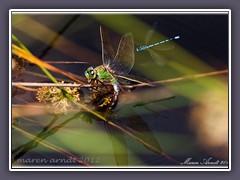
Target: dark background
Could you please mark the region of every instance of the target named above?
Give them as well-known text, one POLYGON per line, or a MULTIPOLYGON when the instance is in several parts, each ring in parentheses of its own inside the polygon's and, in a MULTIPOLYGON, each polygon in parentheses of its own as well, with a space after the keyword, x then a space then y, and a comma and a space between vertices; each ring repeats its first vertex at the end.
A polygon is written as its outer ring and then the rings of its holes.
MULTIPOLYGON (((180 46, 199 58, 217 69, 221 70, 228 65, 228 14, 203 14, 199 15, 195 14, 189 14, 167 15, 161 14, 149 15, 144 14, 142 15, 134 15, 139 19, 157 32, 158 32, 169 38, 180 34, 180 39, 176 41, 180 46), (209 57, 212 57, 218 61, 212 61, 209 57)), ((92 63, 92 65, 99 65, 102 63, 101 56, 101 48, 99 28, 102 23, 87 15, 52 15, 43 14, 39 15, 31 15, 31 18, 37 22, 44 25, 51 30, 60 34, 76 44, 87 48, 91 49, 91 53, 86 56, 87 52, 74 52, 74 54, 65 54, 60 51, 57 51, 38 40, 28 35, 29 34, 13 27, 12 31, 26 46, 30 48, 30 51, 38 57, 47 60, 52 60, 56 59, 59 60, 86 61, 92 63), (98 54, 98 58, 89 59, 92 52, 98 54)), ((116 47, 121 36, 108 27, 107 28, 111 40, 116 47)), ((75 65, 68 69, 77 74, 83 75, 83 72, 79 72, 79 67, 83 67, 82 71, 86 69, 89 65, 88 63, 86 66, 79 65, 75 65)), ((135 42, 136 47, 145 44, 144 42, 135 42)), ((151 41, 146 44, 156 43, 158 41, 150 38, 151 41)), ((53 48, 58 41, 57 36, 56 35, 56 40, 52 44, 53 48)), ((135 52, 136 56, 140 56, 141 52, 135 52)), ((144 40, 147 33, 142 35, 144 40)), ((132 27, 126 24, 125 26, 130 28, 132 27)), ((67 49, 66 51, 71 51, 71 49, 67 49)))

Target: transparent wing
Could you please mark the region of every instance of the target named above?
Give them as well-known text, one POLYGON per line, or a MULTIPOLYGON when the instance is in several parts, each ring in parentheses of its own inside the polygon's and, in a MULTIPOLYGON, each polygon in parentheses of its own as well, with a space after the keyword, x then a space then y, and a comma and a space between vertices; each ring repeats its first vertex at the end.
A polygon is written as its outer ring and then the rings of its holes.
POLYGON ((149 42, 154 32, 154 31, 155 30, 151 29, 149 30, 148 30, 145 36, 145 44, 149 44, 149 42))
POLYGON ((118 46, 118 49, 113 62, 110 64, 110 68, 115 71, 122 74, 126 74, 130 72, 134 64, 135 59, 134 48, 134 42, 133 37, 131 33, 127 33, 122 37, 118 46))
POLYGON ((130 75, 128 74, 123 76, 121 75, 116 75, 117 78, 120 83, 123 82, 123 83, 130 82, 132 83, 133 82, 142 84, 143 83, 149 86, 153 86, 153 83, 149 80, 142 77, 137 76, 133 75, 130 75))
POLYGON ((169 50, 174 49, 174 45, 170 43, 168 44, 163 44, 155 46, 153 49, 159 51, 164 51, 167 50, 165 51, 169 50))
POLYGON ((149 44, 150 40, 157 30, 158 23, 159 22, 155 21, 152 27, 150 27, 152 28, 148 30, 145 36, 145 44, 149 44))
POLYGON ((108 65, 112 64, 112 63, 114 59, 114 51, 109 39, 106 29, 104 27, 100 26, 100 32, 101 40, 102 52, 102 56, 103 64, 104 66, 108 66, 108 65))
POLYGON ((161 66, 165 65, 167 61, 165 57, 162 55, 160 54, 162 53, 157 53, 154 51, 150 49, 148 49, 148 51, 152 59, 157 65, 161 66))

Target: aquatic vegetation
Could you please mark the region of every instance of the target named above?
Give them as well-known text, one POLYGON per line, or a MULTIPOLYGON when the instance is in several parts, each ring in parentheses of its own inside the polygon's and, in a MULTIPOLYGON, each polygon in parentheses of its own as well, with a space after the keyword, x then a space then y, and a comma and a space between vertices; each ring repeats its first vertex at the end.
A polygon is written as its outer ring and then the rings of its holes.
MULTIPOLYGON (((47 110, 55 114, 65 114, 69 112, 77 109, 77 106, 71 102, 74 101, 80 101, 80 97, 79 88, 75 87, 63 87, 64 91, 58 87, 42 87, 38 89, 36 96, 36 98, 39 102, 48 103, 48 104, 46 107, 47 110), (72 101, 67 98, 64 94, 65 91, 73 97, 73 99, 72 101)), ((64 81, 60 82, 63 83, 64 83, 64 81)))

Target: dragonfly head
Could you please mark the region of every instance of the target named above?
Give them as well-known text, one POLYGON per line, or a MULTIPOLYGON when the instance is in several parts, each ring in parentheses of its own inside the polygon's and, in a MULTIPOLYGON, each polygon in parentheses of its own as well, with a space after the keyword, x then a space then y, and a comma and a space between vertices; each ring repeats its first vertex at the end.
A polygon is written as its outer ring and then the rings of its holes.
POLYGON ((85 72, 85 75, 88 80, 91 80, 96 78, 97 76, 97 74, 93 67, 89 67, 85 72))

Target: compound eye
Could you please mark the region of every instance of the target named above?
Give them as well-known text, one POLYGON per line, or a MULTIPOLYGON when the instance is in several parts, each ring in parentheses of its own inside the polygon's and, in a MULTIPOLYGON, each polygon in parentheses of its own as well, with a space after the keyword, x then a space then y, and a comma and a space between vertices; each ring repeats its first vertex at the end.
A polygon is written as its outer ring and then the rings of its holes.
POLYGON ((92 69, 90 72, 91 75, 94 75, 94 71, 92 69))

